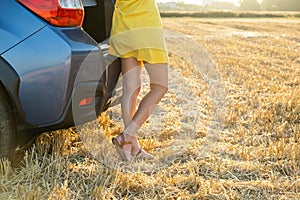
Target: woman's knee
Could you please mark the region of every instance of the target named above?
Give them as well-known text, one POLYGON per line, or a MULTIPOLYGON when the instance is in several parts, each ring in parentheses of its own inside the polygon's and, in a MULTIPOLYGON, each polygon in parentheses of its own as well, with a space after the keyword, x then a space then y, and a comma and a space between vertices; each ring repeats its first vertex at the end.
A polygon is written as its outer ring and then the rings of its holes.
POLYGON ((150 89, 153 91, 155 91, 160 94, 161 98, 162 97, 168 92, 168 86, 166 85, 156 84, 152 83, 151 85, 150 83, 150 89))

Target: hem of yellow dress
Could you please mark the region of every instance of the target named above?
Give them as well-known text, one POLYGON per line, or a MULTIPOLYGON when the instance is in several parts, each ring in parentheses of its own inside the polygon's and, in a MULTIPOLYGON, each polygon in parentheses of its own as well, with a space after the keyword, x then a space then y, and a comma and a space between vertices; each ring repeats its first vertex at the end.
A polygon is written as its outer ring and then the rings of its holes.
POLYGON ((161 54, 158 56, 157 55, 152 58, 146 56, 146 57, 142 55, 141 56, 137 55, 136 55, 135 51, 128 53, 124 55, 116 55, 112 52, 110 52, 110 54, 120 58, 128 58, 133 57, 137 59, 141 66, 145 62, 151 64, 162 64, 169 63, 169 58, 167 52, 165 52, 161 54))
POLYGON ((140 62, 142 63, 146 62, 144 63, 155 64, 159 64, 168 63, 169 61, 169 59, 158 59, 152 60, 154 59, 140 58, 133 55, 126 55, 124 56, 120 56, 120 58, 128 58, 133 57, 137 59, 139 63, 140 62))

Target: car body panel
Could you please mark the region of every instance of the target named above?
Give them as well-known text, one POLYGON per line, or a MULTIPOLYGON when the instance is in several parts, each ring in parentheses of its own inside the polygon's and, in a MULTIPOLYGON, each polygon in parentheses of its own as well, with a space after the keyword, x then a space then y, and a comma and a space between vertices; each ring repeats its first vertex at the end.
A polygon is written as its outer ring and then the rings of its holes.
POLYGON ((20 146, 25 145, 34 135, 42 132, 66 128, 96 119, 99 113, 108 108, 110 99, 121 71, 119 59, 112 65, 108 66, 102 52, 100 43, 107 38, 110 30, 113 5, 112 0, 83 0, 88 7, 85 11, 87 16, 84 21, 83 27, 58 27, 50 25, 14 0, 1 0, 0 5, 0 86, 5 92, 10 102, 16 123, 19 137, 18 142, 20 146), (81 98, 94 97, 93 103, 89 105, 79 106, 81 98))
POLYGON ((48 31, 44 28, 26 40, 26 42, 22 42, 2 55, 16 71, 20 78, 19 95, 23 110, 26 114, 26 120, 32 124, 40 124, 52 122, 58 119, 62 112, 66 103, 66 89, 70 67, 70 59, 71 52, 69 46, 63 42, 61 38, 54 34, 48 31), (26 52, 26 58, 22 59, 13 59, 16 58, 21 58, 23 52, 26 52), (47 40, 44 39, 46 35, 47 40))
POLYGON ((19 95, 23 110, 26 115, 27 122, 37 125, 52 123, 58 120, 62 114, 70 97, 71 92, 74 82, 74 76, 80 67, 84 67, 86 73, 81 73, 78 81, 98 81, 101 74, 101 67, 104 72, 104 67, 101 63, 101 51, 96 43, 92 44, 93 40, 87 40, 85 34, 79 28, 67 29, 63 30, 58 34, 53 30, 58 28, 47 26, 27 39, 26 42, 22 42, 2 55, 16 71, 20 78, 20 86, 19 95), (13 59, 20 58, 25 51, 27 57, 23 59, 13 59), (90 59, 84 62, 86 56, 90 59), (59 34, 64 34, 63 38, 59 34))
MULTIPOLYGON (((13 80, 5 78, 1 75, 0 80, 8 92, 13 105, 15 112, 23 123, 36 128, 41 127, 51 126, 56 123, 63 123, 66 112, 71 112, 69 106, 71 106, 72 96, 77 83, 86 82, 94 82, 95 88, 97 88, 102 75, 105 70, 105 65, 101 50, 96 41, 92 38, 80 27, 76 27, 64 28, 51 26, 24 7, 15 1, 9 0, 5 0, 1 2, 1 10, 4 15, 0 15, 1 39, 0 41, 1 57, 3 61, 1 68, 4 73, 11 73, 4 75, 13 77, 13 80)), ((82 116, 90 120, 88 116, 89 111, 82 116)), ((89 5, 93 6, 93 1, 89 1, 89 5)), ((98 106, 93 112, 97 109, 102 109, 98 106)), ((72 124, 67 121, 66 124, 72 124)))
POLYGON ((8 49, 12 47, 21 41, 22 41, 32 34, 46 25, 46 23, 38 18, 27 10, 22 6, 13 0, 1 0, 0 13, 1 13, 0 20, 0 33, 1 37, 6 39, 0 40, 0 55, 8 49), (16 24, 21 24, 17 27, 16 24), (11 11, 14 10, 14 12, 11 11))

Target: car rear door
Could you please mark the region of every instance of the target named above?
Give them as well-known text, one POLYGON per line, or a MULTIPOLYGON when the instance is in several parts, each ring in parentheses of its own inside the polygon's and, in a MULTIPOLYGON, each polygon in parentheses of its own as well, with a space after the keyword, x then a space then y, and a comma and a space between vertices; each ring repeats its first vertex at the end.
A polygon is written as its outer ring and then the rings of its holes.
POLYGON ((121 72, 121 68, 120 59, 112 57, 108 52, 109 48, 109 39, 112 23, 112 19, 114 10, 115 0, 82 0, 83 4, 85 8, 85 16, 84 20, 83 25, 84 30, 98 42, 101 49, 102 49, 103 55, 107 63, 105 76, 101 77, 104 79, 102 81, 106 83, 107 90, 105 100, 107 103, 106 109, 110 103, 109 99, 113 97, 115 92, 115 88, 119 78, 121 72))

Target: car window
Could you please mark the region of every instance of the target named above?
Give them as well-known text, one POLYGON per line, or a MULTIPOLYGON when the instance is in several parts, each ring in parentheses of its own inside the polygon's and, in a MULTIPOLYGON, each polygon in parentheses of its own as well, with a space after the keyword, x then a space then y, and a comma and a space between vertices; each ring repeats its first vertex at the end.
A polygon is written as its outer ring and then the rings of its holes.
POLYGON ((96 6, 97 4, 98 3, 94 0, 82 0, 83 6, 86 7, 96 6))

